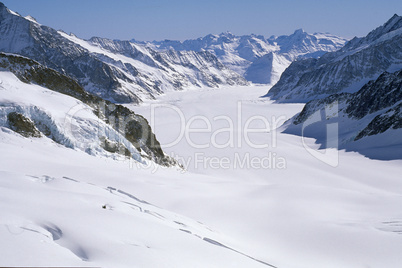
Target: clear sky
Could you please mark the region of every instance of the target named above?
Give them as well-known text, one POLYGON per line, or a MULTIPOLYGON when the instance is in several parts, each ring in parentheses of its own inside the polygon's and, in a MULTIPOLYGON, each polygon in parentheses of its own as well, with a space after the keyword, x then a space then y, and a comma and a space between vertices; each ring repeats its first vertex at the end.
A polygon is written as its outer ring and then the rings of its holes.
POLYGON ((328 32, 345 37, 364 36, 371 30, 383 24, 394 14, 402 15, 402 0, 304 0, 206 0, 141 0, 37 0, 0 0, 10 9, 19 13, 24 16, 30 15, 36 18, 39 23, 49 26, 57 30, 61 29, 68 33, 73 32, 78 36, 86 39, 95 36, 126 40, 134 38, 145 41, 169 39, 174 40, 182 40, 196 38, 212 33, 216 34, 227 31, 237 35, 250 34, 261 34, 267 37, 273 35, 292 34, 295 29, 302 28, 309 33, 318 32, 328 32))

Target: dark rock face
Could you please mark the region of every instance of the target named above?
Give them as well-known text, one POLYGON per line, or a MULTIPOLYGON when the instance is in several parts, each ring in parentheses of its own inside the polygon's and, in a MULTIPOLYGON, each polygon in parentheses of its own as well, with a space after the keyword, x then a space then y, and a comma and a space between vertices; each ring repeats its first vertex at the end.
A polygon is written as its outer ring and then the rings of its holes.
MULTIPOLYGON (((285 132, 301 135, 305 126, 303 124, 313 115, 319 113, 327 116, 325 121, 321 118, 316 124, 310 127, 309 136, 316 138, 322 138, 325 134, 322 126, 328 123, 337 123, 339 132, 339 149, 347 149, 365 152, 370 151, 369 156, 376 158, 376 153, 372 151, 377 145, 378 139, 373 143, 373 137, 383 134, 389 136, 378 136, 382 145, 392 144, 396 148, 402 145, 402 136, 389 131, 402 129, 402 70, 392 73, 384 72, 375 80, 369 82, 361 88, 358 92, 334 94, 322 99, 314 100, 307 103, 301 112, 292 119, 285 132), (333 105, 337 105, 336 116, 332 116, 328 111, 333 105), (364 142, 371 138, 370 142, 364 142)), ((387 158, 388 151, 381 155, 381 159, 400 159, 402 156, 402 152, 395 152, 391 154, 395 158, 387 158)))
POLYGON ((349 102, 350 103, 346 110, 346 113, 359 119, 367 115, 386 108, 391 107, 402 100, 402 71, 399 71, 395 73, 390 73, 386 72, 379 76, 378 80, 371 81, 361 88, 357 93, 353 95, 349 102))
POLYGON ((27 118, 20 113, 12 112, 8 114, 7 118, 7 122, 11 130, 12 130, 20 134, 25 137, 34 137, 38 138, 42 136, 41 135, 40 131, 35 127, 34 121, 33 123, 29 118, 27 118))
MULTIPOLYGON (((111 67, 95 58, 83 48, 61 36, 57 31, 49 27, 43 26, 30 21, 22 17, 12 14, 3 6, 0 10, 0 51, 19 54, 35 60, 46 66, 71 77, 75 78, 86 89, 92 91, 96 90, 98 94, 110 99, 118 99, 122 97, 116 90, 120 85, 117 78, 128 81, 129 79, 111 67)), ((134 102, 138 101, 138 97, 133 94, 130 96, 123 96, 128 100, 134 102)))
POLYGON ((395 15, 387 23, 368 34, 365 38, 356 38, 347 43, 343 48, 338 51, 328 53, 317 59, 308 59, 293 62, 282 75, 280 81, 265 95, 281 102, 307 102, 313 99, 317 99, 325 97, 332 94, 344 92, 355 92, 370 80, 375 79, 385 71, 396 71, 402 63, 402 17, 395 15))
POLYGON ((33 60, 16 55, 5 54, 0 52, 0 67, 8 70, 15 74, 20 80, 26 83, 32 83, 40 85, 50 89, 76 98, 86 103, 93 101, 97 101, 100 99, 86 92, 75 80, 52 69, 48 68, 33 60))
POLYGON ((386 111, 384 114, 377 115, 356 137, 355 140, 363 139, 365 136, 370 136, 379 134, 384 132, 390 129, 397 129, 402 128, 402 103, 395 107, 386 111))
POLYGON ((131 153, 123 144, 113 141, 110 140, 105 137, 100 137, 101 145, 102 148, 111 153, 116 153, 129 157, 131 156, 131 153))
POLYGON ((369 114, 372 114, 385 109, 385 112, 378 115, 356 136, 355 140, 358 140, 364 137, 378 134, 386 131, 391 128, 394 129, 402 128, 402 70, 392 74, 387 73, 382 74, 376 81, 373 81, 364 86, 351 100, 349 105, 346 110, 348 114, 359 119, 369 114))
MULTIPOLYGON (((90 106, 99 118, 107 123, 124 136, 136 147, 139 152, 145 152, 149 158, 159 164, 167 166, 176 165, 176 161, 165 155, 147 120, 124 106, 112 103, 99 97, 86 92, 76 81, 71 78, 46 67, 33 60, 19 56, 0 53, 0 67, 12 72, 23 82, 37 84, 55 91, 75 98, 90 106)), ((57 128, 45 124, 38 120, 29 121, 24 120, 16 115, 12 115, 10 128, 17 132, 28 133, 27 135, 40 135, 41 131, 46 136, 56 141, 69 147, 65 142, 55 139, 56 135, 51 131, 57 128), (21 127, 25 125, 26 130, 21 127)), ((42 114, 41 117, 46 117, 46 114, 42 114)), ((52 121, 49 117, 47 123, 52 121)))
POLYGON ((345 93, 341 93, 343 94, 337 94, 331 95, 326 98, 317 100, 313 100, 307 103, 304 107, 302 111, 294 118, 293 123, 296 125, 303 123, 312 115, 316 112, 321 110, 325 110, 325 107, 335 102, 345 102, 349 97, 350 99, 351 94, 345 93))
POLYGON ((222 85, 248 85, 247 81, 239 75, 223 66, 212 53, 191 52, 178 55, 179 59, 175 61, 169 57, 168 53, 160 53, 142 45, 138 45, 125 41, 117 41, 100 38, 93 38, 87 42, 78 38, 39 24, 12 13, 3 5, 0 8, 0 51, 8 53, 15 53, 35 60, 45 66, 70 77, 77 81, 86 91, 115 103, 139 103, 144 97, 153 98, 155 94, 159 94, 167 90, 179 90, 192 86, 207 86, 218 87, 222 85), (183 71, 183 65, 186 61, 193 65, 192 72, 183 71))
POLYGON ((336 101, 347 104, 344 109, 344 112, 350 117, 360 119, 368 115, 393 106, 402 101, 402 70, 394 73, 385 72, 376 80, 370 81, 357 92, 352 94, 348 93, 334 94, 322 99, 314 100, 307 103, 300 114, 295 117, 294 124, 298 124, 302 123, 315 112, 336 101))

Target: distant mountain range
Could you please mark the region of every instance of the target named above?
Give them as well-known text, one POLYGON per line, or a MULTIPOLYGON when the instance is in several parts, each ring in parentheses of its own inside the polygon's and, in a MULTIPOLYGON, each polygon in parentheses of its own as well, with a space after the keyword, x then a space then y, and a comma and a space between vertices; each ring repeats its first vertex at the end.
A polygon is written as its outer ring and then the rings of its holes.
POLYGON ((182 42, 169 40, 148 42, 139 42, 142 44, 160 51, 172 50, 181 51, 207 51, 213 53, 225 66, 238 73, 251 82, 265 84, 273 84, 278 81, 283 71, 289 66, 292 61, 302 58, 317 58, 328 52, 334 51, 339 49, 344 45, 347 40, 343 38, 326 33, 319 33, 309 34, 300 29, 288 36, 284 35, 279 37, 273 36, 267 39, 263 36, 259 35, 252 35, 236 36, 228 32, 217 35, 208 35, 204 37, 192 40, 187 40, 182 42))
POLYGON ((329 34, 308 34, 300 30, 289 36, 270 37, 266 39, 262 36, 251 35, 247 36, 235 36, 229 32, 218 35, 208 35, 202 38, 180 42, 176 41, 146 42, 124 41, 95 37, 85 41, 72 34, 65 33, 40 24, 32 16, 23 17, 0 4, 0 52, 13 53, 31 58, 46 66, 75 79, 89 92, 108 100, 119 103, 138 103, 145 99, 153 98, 157 95, 167 91, 188 89, 194 87, 218 87, 228 85, 248 85, 249 81, 255 83, 272 84, 279 80, 280 75, 292 61, 306 57, 318 57, 326 52, 336 50, 343 46, 346 40, 329 34))
POLYGON ((293 62, 286 70, 279 81, 266 95, 280 102, 306 102, 310 100, 325 97, 331 94, 343 92, 356 92, 365 84, 369 81, 378 78, 384 71, 393 72, 402 68, 402 17, 395 15, 382 26, 369 33, 366 37, 360 38, 354 38, 338 51, 328 53, 317 59, 312 58, 293 62))
MULTIPOLYGON (((203 87, 244 86, 252 83, 275 84, 265 96, 279 102, 307 102, 304 110, 287 123, 287 132, 295 134, 310 135, 323 143, 325 121, 314 123, 305 134, 303 127, 309 116, 326 111, 335 104, 338 109, 336 122, 342 127, 340 147, 361 152, 371 157, 384 158, 402 157, 398 151, 380 155, 372 153, 374 143, 387 147, 400 148, 402 143, 396 134, 402 128, 400 112, 402 100, 401 96, 402 42, 402 17, 395 15, 383 25, 372 31, 365 37, 348 40, 329 34, 316 33, 310 34, 298 29, 292 35, 266 38, 258 35, 236 36, 228 32, 180 42, 170 40, 147 42, 113 40, 97 37, 85 40, 40 24, 31 16, 23 17, 0 4, 0 63, 5 70, 11 72, 24 82, 34 83, 77 99, 96 113, 93 102, 122 103, 139 103, 145 99, 152 99, 163 92, 203 87), (387 142, 372 142, 375 137, 390 137, 387 142), (74 90, 67 90, 71 85, 74 90)), ((122 133, 120 129, 97 113, 108 126, 113 128, 118 139, 112 140, 105 136, 98 142, 103 149, 124 145, 131 154, 145 155, 158 163, 169 165, 176 163, 163 154, 147 122, 143 127, 151 133, 147 141, 137 139, 140 132, 136 125, 122 133)), ((48 122, 39 122, 26 108, 12 108, 3 109, 3 124, 18 130, 18 124, 30 125, 30 135, 44 135, 68 147, 75 142, 58 132, 58 128, 48 122), (8 112, 16 112, 14 116, 8 118, 8 112)), ((139 115, 132 114, 121 105, 114 115, 134 116, 139 122, 144 122, 139 115)), ((49 114, 50 122, 55 120, 49 114)))
POLYGON ((225 85, 248 85, 247 81, 237 73, 227 68, 211 53, 206 51, 200 52, 181 52, 177 51, 159 52, 147 47, 125 41, 116 41, 100 38, 93 38, 89 40, 83 40, 76 37, 40 24, 31 17, 25 18, 10 10, 0 3, 0 51, 18 54, 33 59, 46 66, 75 79, 89 92, 113 102, 124 103, 140 102, 143 98, 151 98, 163 92, 173 90, 180 90, 193 87, 217 87, 225 85))

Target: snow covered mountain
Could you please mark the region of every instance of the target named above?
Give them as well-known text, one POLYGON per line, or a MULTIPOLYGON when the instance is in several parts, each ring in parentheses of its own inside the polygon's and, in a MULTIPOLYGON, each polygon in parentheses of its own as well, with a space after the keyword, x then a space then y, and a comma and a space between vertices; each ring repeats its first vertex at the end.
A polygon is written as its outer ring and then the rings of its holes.
MULTIPOLYGON (((101 267, 105 268, 160 267, 245 267, 249 268, 272 267, 308 268, 371 267, 400 268, 402 241, 402 180, 402 140, 402 72, 385 72, 355 93, 338 93, 306 104, 298 103, 278 103, 260 96, 266 92, 267 85, 248 85, 246 80, 224 65, 215 51, 193 51, 157 48, 155 44, 144 44, 99 38, 84 40, 39 24, 31 17, 24 18, 0 5, 0 267, 101 267), (338 124, 341 148, 357 151, 369 157, 394 161, 375 161, 359 154, 335 150, 340 161, 336 168, 309 154, 305 146, 317 148, 315 142, 324 143, 329 124, 338 124), (317 138, 299 137, 287 133, 300 134, 317 138), (175 91, 200 86, 198 90, 175 91), (115 102, 132 102, 122 105, 115 102)), ((227 57, 240 53, 231 68, 241 67, 244 62, 249 65, 243 75, 264 78, 267 67, 272 81, 289 59, 316 56, 335 45, 324 40, 308 42, 304 32, 298 31, 291 37, 272 37, 273 43, 257 36, 227 57), (276 48, 266 54, 268 45, 276 48), (305 46, 297 46, 299 38, 305 46)), ((385 38, 381 31, 368 38, 356 42, 358 48, 385 38)), ((322 147, 331 147, 331 140, 322 147)))
POLYGON ((333 35, 319 33, 309 34, 300 29, 295 31, 292 35, 266 38, 260 35, 252 35, 236 36, 228 32, 217 35, 208 35, 204 37, 193 40, 187 40, 183 42, 170 40, 156 41, 147 44, 151 47, 162 51, 172 49, 182 51, 208 51, 217 56, 222 63, 234 71, 242 75, 248 80, 255 83, 272 84, 279 80, 281 74, 290 64, 293 61, 300 58, 318 57, 329 51, 334 51, 342 47, 347 40, 333 35))
POLYGON ((365 38, 355 38, 350 41, 339 51, 328 53, 317 59, 312 59, 299 60, 291 64, 285 71, 276 85, 265 95, 281 102, 306 102, 310 100, 325 97, 331 94, 343 92, 355 92, 369 81, 378 78, 384 71, 393 72, 402 68, 402 17, 395 15, 382 26, 372 31, 365 38))
POLYGON ((139 102, 145 98, 152 98, 156 95, 169 90, 180 90, 192 87, 218 87, 222 85, 247 85, 247 81, 239 75, 225 67, 214 55, 208 52, 158 52, 144 46, 122 41, 114 41, 100 38, 96 38, 86 41, 60 31, 39 24, 31 17, 22 17, 16 13, 7 9, 4 4, 0 3, 0 51, 17 54, 31 58, 48 67, 56 70, 77 80, 87 91, 114 102, 121 103, 139 102))
POLYGON ((301 112, 292 119, 285 132, 310 137, 316 138, 318 143, 322 144, 323 148, 330 147, 333 143, 337 148, 359 152, 371 158, 384 160, 395 159, 402 159, 402 70, 392 73, 386 72, 382 74, 375 80, 371 81, 365 85, 357 93, 341 93, 331 95, 323 99, 313 100, 307 103, 301 112), (326 127, 330 124, 336 124, 338 133, 333 137, 337 139, 336 143, 328 139, 326 127))
POLYGON ((117 105, 86 92, 77 82, 70 78, 44 66, 30 59, 15 55, 0 53, 0 66, 2 70, 0 74, 0 127, 6 127, 26 137, 30 137, 50 139, 59 144, 68 148, 80 150, 95 156, 117 157, 121 155, 144 163, 150 160, 164 166, 176 165, 175 161, 164 154, 146 119, 121 105, 117 105))

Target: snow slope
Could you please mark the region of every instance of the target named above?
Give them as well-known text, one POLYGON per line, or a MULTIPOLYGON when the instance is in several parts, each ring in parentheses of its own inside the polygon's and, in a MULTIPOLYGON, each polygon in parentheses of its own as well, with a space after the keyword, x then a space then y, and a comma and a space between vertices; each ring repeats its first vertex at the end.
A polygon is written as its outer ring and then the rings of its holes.
POLYGON ((316 58, 328 52, 337 50, 343 46, 347 40, 343 38, 326 33, 319 33, 309 34, 300 29, 290 35, 272 36, 267 39, 264 36, 251 34, 253 35, 236 36, 229 32, 214 35, 210 34, 204 37, 193 40, 177 41, 167 40, 161 41, 145 42, 149 47, 163 51, 173 49, 180 51, 209 51, 218 57, 221 62, 232 70, 242 75, 249 81, 262 84, 275 84, 279 79, 283 71, 289 66, 292 61, 302 58, 316 58))
POLYGON ((384 24, 370 32, 366 37, 360 38, 355 38, 349 41, 344 47, 337 51, 328 53, 317 59, 307 59, 294 62, 284 71, 279 81, 266 95, 280 102, 307 102, 314 99, 324 98, 332 94, 344 92, 352 93, 357 91, 370 80, 376 80, 384 71, 393 72, 402 69, 402 16, 395 15, 384 24))
POLYGON ((301 113, 292 118, 286 125, 286 132, 298 135, 302 135, 316 138, 318 143, 320 143, 322 148, 329 147, 356 151, 370 158, 386 160, 397 159, 402 159, 402 141, 401 137, 402 129, 402 115, 401 111, 402 103, 402 70, 394 73, 383 73, 378 79, 371 81, 365 85, 356 93, 349 93, 335 94, 323 99, 310 101, 306 104, 301 113), (336 127, 333 143, 327 141, 329 131, 326 128, 332 124, 336 127))
MULTIPOLYGON (((371 160, 359 154, 331 149, 321 150, 315 139, 281 133, 281 125, 302 110, 304 104, 279 104, 268 98, 258 98, 270 88, 265 86, 210 88, 179 92, 171 92, 139 105, 125 105, 147 118, 166 152, 179 159, 188 172, 175 168, 164 168, 139 158, 135 148, 130 149, 136 160, 110 154, 102 148, 99 133, 120 142, 126 140, 96 117, 85 104, 75 99, 36 85, 22 83, 11 73, 1 69, 0 81, 0 266, 48 267, 52 266, 115 267, 292 267, 296 268, 327 267, 400 267, 402 242, 402 201, 401 160, 385 161, 371 160), (55 133, 54 138, 26 138, 10 130, 7 119, 8 112, 17 112, 34 121, 44 124, 55 133)), ((11 25, 15 28, 30 26, 41 32, 64 37, 57 40, 69 46, 71 54, 54 54, 63 58, 73 55, 87 55, 80 64, 106 73, 113 70, 120 84, 127 82, 117 66, 134 63, 128 55, 111 53, 116 49, 123 52, 125 43, 101 39, 86 41, 44 28, 31 19, 11 25)), ((194 53, 168 52, 157 58, 163 63, 163 56, 183 64, 196 57, 194 53)), ((3 8, 1 15, 20 21, 17 14, 3 8)), ((142 64, 148 54, 138 49, 142 64)), ((215 63, 215 58, 201 53, 200 62, 205 57, 215 63)), ((15 42, 22 46, 31 44, 15 42)))
MULTIPOLYGON (((261 149, 250 147, 242 135, 242 145, 221 149, 211 146, 201 149, 195 148, 190 142, 200 145, 212 140, 212 133, 189 133, 190 140, 183 138, 176 145, 168 146, 176 138, 181 119, 174 107, 182 111, 188 123, 193 116, 204 116, 211 120, 211 129, 218 130, 228 127, 228 121, 216 116, 226 116, 243 125, 253 116, 262 116, 272 123, 275 118, 282 122, 301 110, 302 104, 276 104, 269 100, 258 98, 267 87, 241 87, 216 90, 211 89, 167 94, 160 99, 135 107, 136 112, 142 112, 151 121, 152 105, 160 105, 154 108, 155 130, 166 152, 181 156, 183 161, 190 159, 185 173, 172 169, 155 169, 129 161, 91 156, 82 152, 58 146, 48 140, 23 138, 2 127, 0 134, 0 199, 1 224, 0 229, 0 266, 61 266, 138 267, 264 267, 271 265, 278 267, 399 267, 401 262, 400 251, 402 244, 401 228, 402 216, 400 209, 402 202, 401 161, 378 161, 367 159, 356 153, 339 152, 339 164, 334 168, 313 157, 303 146, 300 137, 274 131, 274 123, 270 132, 250 133, 250 141, 256 144, 270 143, 269 148, 261 149), (284 159, 285 165, 233 167, 235 155, 249 155, 257 160, 271 153, 277 160, 284 159), (207 163, 208 157, 229 158, 229 164, 216 169, 216 164, 207 163), (195 157, 198 152, 206 157, 196 165, 195 157), (240 100, 241 106, 240 120, 238 110, 240 100)), ((227 141, 227 133, 222 132, 213 138, 221 145, 227 141)), ((312 149, 318 148, 313 139, 306 138, 305 143, 312 149)), ((206 128, 201 123, 193 120, 188 128, 206 128)), ((256 120, 249 125, 262 129, 261 121, 256 120)), ((241 128, 235 135, 244 134, 241 128)))
MULTIPOLYGON (((155 135, 146 119, 121 105, 115 104, 87 92, 73 79, 44 66, 33 60, 16 55, 0 53, 0 66, 6 75, 9 70, 15 77, 4 85, 5 96, 9 95, 4 104, 6 108, 3 112, 3 125, 27 137, 32 136, 38 137, 45 136, 60 144, 73 148, 75 144, 65 135, 74 136, 74 140, 85 143, 92 139, 95 147, 99 145, 107 151, 113 153, 117 153, 128 157, 132 156, 138 159, 138 152, 156 163, 169 166, 177 164, 175 160, 170 158, 164 154, 155 135), (55 107, 51 110, 42 108, 47 106, 46 101, 54 101, 48 98, 38 104, 37 100, 43 98, 40 91, 30 91, 30 84, 39 85, 46 91, 56 93, 61 97, 55 103, 61 103, 60 107, 68 106, 70 110, 59 110, 55 107), (56 125, 52 116, 57 118, 61 114, 64 120, 56 125), (75 107, 69 105, 70 96, 78 103, 75 107), (12 99, 19 99, 22 103, 22 109, 18 102, 10 107, 10 103, 14 104, 12 99), (91 115, 76 119, 84 111, 91 115), (134 155, 130 149, 132 144, 136 149, 134 155), (93 122, 94 115, 100 123, 93 122), (63 97, 69 96, 64 104, 63 97), (15 87, 20 91, 15 93, 15 87), (25 95, 31 98, 24 98, 25 95), (24 91, 29 92, 24 95, 24 91)), ((87 145, 82 148, 88 153, 92 154, 94 148, 87 145)))
MULTIPOLYGON (((45 139, 32 139, 24 138, 3 127, 0 133, 0 193, 1 203, 0 252, 1 266, 83 266, 116 267, 264 267, 271 265, 278 267, 400 267, 401 229, 402 216, 400 209, 402 202, 401 161, 379 161, 367 159, 356 153, 339 152, 337 166, 333 167, 314 157, 304 148, 301 137, 275 132, 274 119, 282 122, 301 110, 303 104, 277 104, 270 100, 258 98, 268 87, 241 87, 216 90, 211 89, 167 94, 160 99, 135 106, 135 110, 147 116, 151 124, 151 111, 154 104, 155 130, 166 152, 183 157, 182 161, 189 160, 186 173, 172 169, 156 169, 131 161, 91 156, 82 152, 61 147, 45 139), (215 144, 205 148, 194 148, 194 144, 201 145, 215 139, 220 146, 228 140, 228 133, 221 132, 214 136, 210 131, 190 133, 174 145, 168 146, 178 135, 176 126, 181 126, 180 110, 184 113, 187 129, 205 128, 203 119, 192 119, 195 115, 210 118, 212 131, 229 127, 228 121, 219 116, 227 116, 244 127, 252 116, 263 116, 272 126, 258 133, 249 133, 249 142, 260 145, 269 142, 268 148, 259 149, 248 144, 242 127, 233 133, 236 137, 241 133, 241 147, 237 140, 233 147, 219 148, 215 144), (236 155, 250 155, 254 160, 250 166, 234 167, 236 155), (228 158, 230 163, 216 169, 216 162, 208 162, 207 157, 228 158), (270 154, 276 158, 276 164, 269 167, 267 162, 259 167, 258 160, 270 154), (196 153, 204 156, 195 161, 196 153), (283 158, 285 165, 278 164, 283 158)), ((305 145, 314 150, 318 148, 314 139, 304 138, 305 145)), ((254 128, 263 128, 260 117, 248 125, 254 128)))
MULTIPOLYGON (((188 140, 185 136, 177 145, 165 147, 165 151, 183 157, 182 161, 189 161, 187 166, 190 171, 216 177, 226 178, 227 182, 213 184, 203 202, 196 201, 197 197, 192 198, 190 194, 175 204, 189 215, 197 216, 201 213, 204 221, 216 226, 220 226, 235 237, 241 238, 244 246, 262 256, 273 254, 270 262, 279 267, 398 267, 400 262, 398 251, 402 244, 401 229, 397 226, 400 222, 401 216, 398 206, 402 200, 400 196, 402 184, 399 175, 402 165, 402 161, 392 161, 386 162, 367 159, 356 153, 347 153, 343 151, 328 150, 338 156, 338 165, 334 168, 311 155, 304 147, 302 141, 310 148, 316 150, 319 146, 312 139, 289 135, 271 130, 271 135, 265 132, 250 135, 250 140, 257 145, 267 142, 271 145, 264 149, 254 148, 248 145, 243 135, 241 146, 237 146, 237 137, 234 147, 219 149, 212 145, 207 148, 194 148, 189 141, 200 145, 212 140, 212 133, 201 133, 191 134, 188 140), (279 164, 281 158, 285 159, 286 167, 279 165, 268 167, 256 166, 235 167, 236 155, 243 156, 249 154, 251 158, 257 160, 266 157, 271 153, 279 164), (219 168, 211 162, 204 165, 208 158, 230 159, 229 164, 224 164, 219 168), (198 204, 196 212, 189 199, 198 204), (197 158, 196 154, 201 154, 206 157, 197 158), (211 216, 213 210, 216 214, 211 216), (208 204, 208 208, 202 208, 208 204)), ((153 104, 169 104, 182 110, 188 124, 193 116, 201 115, 210 119, 212 130, 218 130, 230 126, 225 120, 213 120, 218 116, 227 116, 233 119, 235 125, 241 121, 244 126, 248 120, 254 116, 264 116, 273 126, 276 119, 283 122, 301 110, 302 104, 277 104, 272 101, 257 98, 268 87, 250 87, 252 88, 225 89, 232 94, 225 94, 225 90, 217 90, 169 94, 158 101, 135 108, 150 120, 152 116, 147 114, 153 104), (236 109, 241 101, 241 120, 236 109), (215 109, 205 109, 206 103, 215 109)), ((155 108, 156 124, 155 130, 157 134, 164 133, 160 144, 167 146, 177 137, 177 127, 180 121, 179 115, 169 107, 155 108), (169 129, 165 126, 176 126, 169 129)), ((215 137, 220 145, 225 143, 229 137, 222 133, 215 137)), ((190 124, 191 128, 205 128, 206 124, 190 124)), ((262 129, 261 122, 255 121, 254 127, 262 129)))
POLYGON ((43 65, 75 79, 89 92, 115 103, 140 102, 145 98, 153 98, 163 92, 171 90, 181 90, 196 87, 213 87, 218 88, 224 85, 248 85, 247 81, 239 75, 226 67, 212 54, 208 52, 168 53, 160 53, 145 46, 123 41, 115 41, 99 38, 93 38, 89 40, 83 40, 72 34, 69 35, 38 23, 30 17, 25 18, 9 10, 0 2, 0 51, 24 56, 37 61, 43 65))
POLYGON ((1 265, 11 267, 15 266, 44 267, 54 266, 129 267, 221 267, 231 262, 243 267, 270 267, 233 247, 232 239, 204 224, 152 204, 142 199, 143 191, 159 195, 163 192, 152 193, 155 187, 162 191, 165 180, 177 178, 181 174, 171 169, 157 175, 129 168, 129 162, 93 157, 79 151, 67 150, 43 140, 31 140, 18 137, 5 128, 0 128, 1 144, 2 163, 0 174, 1 209, 0 232, 1 241, 0 246, 1 265))
POLYGON ((38 126, 42 126, 41 132, 49 132, 49 138, 45 136, 43 138, 69 148, 82 151, 97 156, 119 157, 104 150, 102 146, 101 137, 107 138, 109 141, 123 144, 130 152, 135 159, 142 162, 140 154, 134 146, 122 135, 100 119, 93 113, 93 109, 80 101, 76 99, 37 85, 28 84, 21 82, 12 72, 0 71, 0 127, 8 127, 7 115, 12 112, 17 112, 30 119, 38 126))

